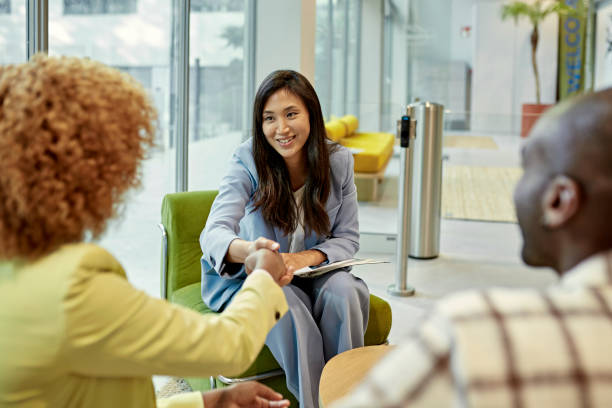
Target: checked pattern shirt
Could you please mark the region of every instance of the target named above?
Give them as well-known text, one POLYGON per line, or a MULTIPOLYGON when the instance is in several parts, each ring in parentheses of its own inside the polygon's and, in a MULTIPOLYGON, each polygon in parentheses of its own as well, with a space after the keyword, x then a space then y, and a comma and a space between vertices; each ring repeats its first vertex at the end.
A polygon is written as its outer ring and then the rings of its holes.
POLYGON ((457 294, 443 300, 412 336, 387 355, 368 375, 362 384, 333 407, 505 407, 520 408, 543 407, 612 407, 612 251, 591 257, 566 273, 558 283, 546 289, 495 289, 457 294))

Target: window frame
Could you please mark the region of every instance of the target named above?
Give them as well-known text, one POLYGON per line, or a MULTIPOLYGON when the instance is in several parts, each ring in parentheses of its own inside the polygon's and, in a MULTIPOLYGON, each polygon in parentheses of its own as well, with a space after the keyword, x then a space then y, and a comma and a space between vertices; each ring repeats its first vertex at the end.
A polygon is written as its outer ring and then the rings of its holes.
MULTIPOLYGON (((188 185, 189 129, 189 118, 188 114, 189 94, 189 25, 191 9, 191 0, 173 0, 177 18, 174 23, 179 25, 176 41, 178 56, 175 76, 177 97, 174 102, 181 113, 172 124, 173 128, 171 131, 177 136, 177 141, 175 168, 175 192, 183 192, 188 190, 188 185)), ((28 60, 38 52, 48 53, 48 24, 49 20, 48 7, 48 0, 27 0, 26 5, 26 51, 28 60)), ((245 62, 244 66, 245 90, 243 97, 243 107, 249 107, 251 103, 255 88, 255 42, 256 0, 243 0, 245 16, 245 62)), ((249 134, 249 126, 250 120, 244 121, 245 136, 249 134)), ((250 117, 250 111, 246 108, 245 118, 250 117)), ((138 1, 134 0, 137 10, 138 1)), ((62 0, 63 7, 66 0, 62 0)))

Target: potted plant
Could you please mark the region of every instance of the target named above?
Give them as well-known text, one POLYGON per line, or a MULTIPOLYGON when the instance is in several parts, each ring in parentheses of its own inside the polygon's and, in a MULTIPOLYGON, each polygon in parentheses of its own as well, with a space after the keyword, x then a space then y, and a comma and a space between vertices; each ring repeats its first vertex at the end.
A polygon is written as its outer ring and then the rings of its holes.
POLYGON ((516 24, 519 19, 525 18, 529 20, 532 26, 530 38, 531 46, 531 59, 533 71, 535 79, 536 104, 522 104, 521 136, 526 137, 533 125, 541 114, 552 105, 548 104, 542 104, 540 94, 540 80, 536 56, 539 39, 539 26, 545 18, 551 15, 555 15, 560 16, 574 14, 575 10, 569 6, 565 5, 562 0, 534 0, 530 1, 513 1, 502 6, 502 20, 509 18, 513 18, 516 24))

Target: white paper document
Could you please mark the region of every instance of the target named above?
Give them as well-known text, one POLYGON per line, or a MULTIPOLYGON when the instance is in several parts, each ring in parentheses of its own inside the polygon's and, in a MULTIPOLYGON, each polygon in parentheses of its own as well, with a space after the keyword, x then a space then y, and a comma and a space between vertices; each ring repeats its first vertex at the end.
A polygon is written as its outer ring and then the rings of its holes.
POLYGON ((354 266, 359 265, 368 264, 389 263, 389 261, 370 259, 361 259, 353 258, 317 267, 312 267, 308 266, 300 269, 294 272, 294 276, 305 277, 313 277, 338 269, 350 266, 354 266))

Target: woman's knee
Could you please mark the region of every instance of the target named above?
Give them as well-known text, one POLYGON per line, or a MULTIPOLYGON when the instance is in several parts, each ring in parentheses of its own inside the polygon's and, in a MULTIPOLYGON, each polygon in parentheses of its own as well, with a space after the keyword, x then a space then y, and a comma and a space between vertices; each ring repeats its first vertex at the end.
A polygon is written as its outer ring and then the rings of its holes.
POLYGON ((292 337, 290 336, 299 335, 299 332, 309 332, 317 328, 312 315, 312 306, 309 297, 300 289, 292 285, 288 285, 282 288, 285 295, 288 306, 288 311, 276 324, 272 330, 276 333, 283 333, 283 336, 292 337))
POLYGON ((337 273, 330 277, 320 289, 317 298, 315 308, 318 312, 322 312, 321 308, 333 307, 337 313, 342 314, 346 313, 346 309, 351 310, 356 309, 367 310, 369 303, 369 292, 367 287, 364 282, 360 279, 347 272, 337 273))
POLYGON ((347 272, 341 271, 330 276, 321 289, 324 294, 326 292, 334 295, 338 298, 353 298, 362 300, 368 298, 369 300, 369 292, 365 283, 360 279, 347 272))

